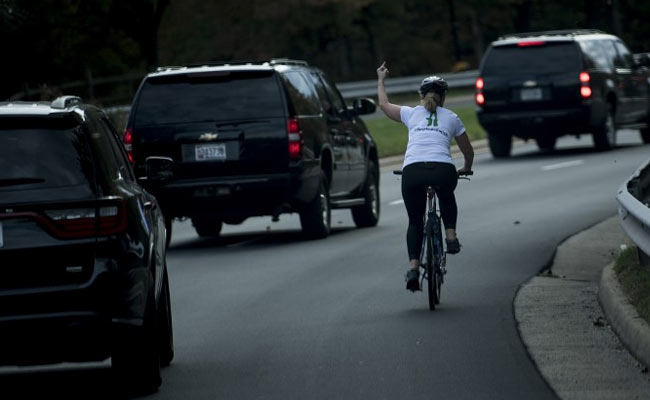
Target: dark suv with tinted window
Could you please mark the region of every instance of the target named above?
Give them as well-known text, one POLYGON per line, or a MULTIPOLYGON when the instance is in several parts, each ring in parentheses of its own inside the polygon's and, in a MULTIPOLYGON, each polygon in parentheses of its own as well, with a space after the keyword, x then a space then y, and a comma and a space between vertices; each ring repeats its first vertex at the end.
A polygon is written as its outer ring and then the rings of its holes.
POLYGON ((298 211, 303 230, 310 237, 321 238, 330 234, 330 208, 349 208, 357 226, 375 226, 379 217, 379 173, 376 144, 358 115, 375 112, 375 103, 368 99, 355 99, 352 106, 347 106, 338 90, 322 71, 302 61, 281 59, 262 62, 250 62, 161 68, 145 77, 134 99, 124 135, 124 143, 140 180, 160 201, 169 226, 173 217, 190 217, 199 236, 219 236, 223 223, 238 224, 253 216, 278 216, 283 213, 298 211), (147 178, 146 159, 154 157, 161 161, 155 168, 166 170, 167 178, 153 181, 147 178))
POLYGON ((494 157, 506 157, 510 155, 513 136, 525 139, 535 139, 541 150, 553 150, 558 136, 592 134, 595 147, 605 151, 615 146, 617 128, 640 128, 644 143, 650 143, 648 124, 650 116, 650 104, 647 63, 633 56, 626 46, 618 37, 593 30, 572 31, 553 31, 507 35, 492 43, 482 60, 476 86, 476 98, 478 119, 488 134, 490 148, 494 157))
POLYGON ((169 364, 173 357, 172 322, 165 256, 165 231, 164 220, 155 198, 138 185, 119 137, 103 111, 82 103, 79 98, 66 96, 49 103, 0 103, 0 365, 27 365, 64 362, 100 361, 110 357, 118 380, 116 387, 150 391, 161 385, 160 366, 169 364))

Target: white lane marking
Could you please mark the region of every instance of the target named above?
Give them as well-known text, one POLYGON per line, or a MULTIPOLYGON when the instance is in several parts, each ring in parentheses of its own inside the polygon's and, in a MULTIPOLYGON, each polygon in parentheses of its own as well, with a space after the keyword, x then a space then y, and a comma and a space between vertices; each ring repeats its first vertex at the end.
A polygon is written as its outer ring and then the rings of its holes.
POLYGON ((571 161, 555 164, 544 166, 541 169, 545 171, 553 170, 558 169, 570 167, 580 165, 584 163, 584 160, 573 160, 575 161, 571 161))
POLYGON ((389 203, 389 205, 394 205, 403 204, 404 202, 404 200, 402 199, 398 199, 400 200, 396 200, 389 203))

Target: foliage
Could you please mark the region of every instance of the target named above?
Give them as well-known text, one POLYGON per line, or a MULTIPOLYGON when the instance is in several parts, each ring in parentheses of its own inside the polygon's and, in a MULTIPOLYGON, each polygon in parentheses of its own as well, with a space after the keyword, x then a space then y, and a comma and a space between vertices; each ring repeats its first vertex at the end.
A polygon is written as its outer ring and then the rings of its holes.
POLYGON ((616 273, 624 293, 628 296, 630 303, 634 305, 638 313, 646 322, 650 323, 650 268, 640 264, 638 256, 638 249, 634 246, 630 246, 619 254, 614 267, 616 273))
POLYGON ((0 31, 2 43, 3 66, 11 78, 4 78, 0 91, 0 97, 5 98, 22 89, 102 77, 146 72, 160 65, 195 63, 209 61, 255 60, 282 57, 304 59, 328 72, 336 82, 373 79, 376 66, 385 60, 390 64, 392 77, 476 68, 487 46, 493 40, 506 33, 546 29, 597 28, 622 36, 635 52, 646 51, 650 14, 650 4, 645 1, 623 0, 587 0, 575 2, 552 0, 453 0, 435 1, 411 0, 278 0, 272 2, 257 0, 222 0, 218 1, 188 0, 0 0, 0 31))

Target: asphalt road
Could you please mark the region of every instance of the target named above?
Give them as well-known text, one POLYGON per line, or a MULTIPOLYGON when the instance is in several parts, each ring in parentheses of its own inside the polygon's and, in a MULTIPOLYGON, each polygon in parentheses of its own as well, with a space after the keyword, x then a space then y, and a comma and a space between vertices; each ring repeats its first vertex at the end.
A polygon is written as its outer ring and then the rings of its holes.
MULTIPOLYGON (((554 154, 540 154, 533 143, 516 147, 511 159, 496 161, 487 154, 477 154, 472 182, 460 181, 457 193, 460 212, 458 230, 463 252, 448 259, 448 271, 439 309, 429 312, 425 293, 406 292, 403 276, 408 263, 405 247, 406 214, 401 199, 399 179, 391 173, 391 167, 382 168, 381 181, 382 216, 378 227, 356 230, 347 210, 333 212, 333 234, 325 240, 311 241, 302 239, 297 216, 284 216, 275 224, 268 218, 254 218, 238 226, 225 226, 221 239, 199 239, 188 221, 176 223, 168 260, 177 355, 171 366, 163 370, 163 386, 151 399, 478 399, 552 399, 557 397, 541 377, 522 344, 513 314, 513 300, 519 287, 549 263, 558 244, 567 237, 616 213, 615 192, 648 156, 648 146, 642 146, 637 131, 621 131, 617 150, 603 153, 593 152, 590 139, 561 138, 554 154)), ((48 393, 67 397, 84 392, 84 396, 109 385, 106 364, 87 369, 76 366, 33 371, 21 370, 0 375, 0 382, 22 387, 48 387, 48 393), (82 381, 83 391, 73 388, 82 381)))

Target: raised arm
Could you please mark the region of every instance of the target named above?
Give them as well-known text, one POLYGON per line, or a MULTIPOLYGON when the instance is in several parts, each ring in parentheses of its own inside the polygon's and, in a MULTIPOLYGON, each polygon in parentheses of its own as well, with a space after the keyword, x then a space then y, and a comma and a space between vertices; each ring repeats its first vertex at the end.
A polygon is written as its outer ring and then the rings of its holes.
POLYGON ((466 132, 463 133, 455 138, 457 144, 464 157, 464 163, 463 167, 458 170, 459 173, 463 173, 467 172, 472 171, 472 167, 474 155, 474 151, 470 141, 466 132))
POLYGON ((385 61, 377 70, 378 82, 378 99, 380 108, 384 112, 386 116, 395 121, 401 122, 400 111, 400 106, 393 104, 388 101, 388 97, 384 85, 384 81, 387 76, 389 72, 385 65, 385 61))

